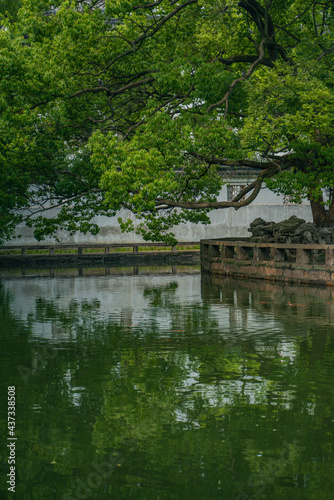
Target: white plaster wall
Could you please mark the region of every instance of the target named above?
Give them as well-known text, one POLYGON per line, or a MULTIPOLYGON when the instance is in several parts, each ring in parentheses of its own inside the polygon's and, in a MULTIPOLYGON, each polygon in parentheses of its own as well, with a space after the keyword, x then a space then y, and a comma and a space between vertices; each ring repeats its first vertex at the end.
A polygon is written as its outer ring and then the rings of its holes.
MULTIPOLYGON (((283 197, 275 195, 269 189, 263 188, 253 203, 238 210, 231 208, 212 211, 210 215, 211 225, 206 225, 187 223, 176 227, 174 231, 178 240, 184 242, 198 241, 205 238, 228 237, 246 237, 251 234, 246 230, 254 219, 261 217, 265 220, 279 222, 295 215, 308 221, 313 221, 310 206, 306 201, 299 205, 283 205, 283 197)), ((122 233, 117 220, 119 216, 132 219, 137 227, 136 219, 128 210, 122 210, 114 217, 109 218, 100 216, 93 219, 100 227, 100 233, 95 236, 79 233, 72 236, 64 231, 59 231, 57 235, 60 242, 64 244, 83 244, 98 243, 102 244, 123 243, 139 243, 144 241, 135 232, 127 233, 122 233)), ((5 245, 38 245, 38 242, 34 239, 32 230, 20 224, 17 229, 16 234, 21 234, 21 238, 15 238, 5 245)), ((223 186, 219 197, 221 201, 227 200, 227 186, 223 186)), ((39 243, 43 245, 57 242, 52 238, 47 238, 39 243)), ((241 184, 246 181, 235 181, 234 184, 241 184)))

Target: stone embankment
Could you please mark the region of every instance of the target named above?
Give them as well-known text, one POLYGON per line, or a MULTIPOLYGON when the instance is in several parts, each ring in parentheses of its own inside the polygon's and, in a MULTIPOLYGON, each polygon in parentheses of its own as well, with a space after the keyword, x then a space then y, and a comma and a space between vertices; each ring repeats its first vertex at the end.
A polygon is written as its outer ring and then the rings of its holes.
POLYGON ((304 284, 317 284, 334 286, 334 228, 318 228, 314 225, 296 217, 292 217, 286 221, 279 223, 267 222, 259 218, 252 223, 249 230, 252 234, 251 239, 240 241, 228 241, 223 239, 207 240, 201 240, 201 264, 203 270, 217 276, 228 276, 304 284))

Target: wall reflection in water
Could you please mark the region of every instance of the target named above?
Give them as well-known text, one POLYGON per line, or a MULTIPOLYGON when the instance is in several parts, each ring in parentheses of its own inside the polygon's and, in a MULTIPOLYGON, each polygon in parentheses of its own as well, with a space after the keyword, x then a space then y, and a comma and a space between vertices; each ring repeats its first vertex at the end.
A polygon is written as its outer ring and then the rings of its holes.
MULTIPOLYGON (((195 268, 112 269, 54 270, 29 270, 30 276, 6 273, 0 285, 1 340, 1 382, 4 393, 8 385, 16 385, 17 391, 18 476, 17 497, 31 499, 115 498, 158 499, 235 499, 328 498, 333 490, 334 370, 334 295, 331 289, 304 288, 228 279, 212 279, 195 268)), ((0 486, 5 491, 4 474, 0 486)))

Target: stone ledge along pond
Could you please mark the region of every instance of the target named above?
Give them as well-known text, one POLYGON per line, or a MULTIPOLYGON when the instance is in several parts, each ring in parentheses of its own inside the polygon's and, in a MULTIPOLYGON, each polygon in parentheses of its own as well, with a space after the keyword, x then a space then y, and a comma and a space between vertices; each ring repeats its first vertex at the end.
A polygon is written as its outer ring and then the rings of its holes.
POLYGON ((243 500, 260 499, 327 500, 333 498, 334 484, 333 430, 334 424, 334 291, 326 288, 290 286, 213 277, 200 273, 199 267, 123 268, 58 269, 2 270, 0 282, 1 382, 1 498, 24 500, 123 499, 148 500, 243 500), (8 387, 15 387, 15 493, 8 491, 9 463, 7 401, 8 387))

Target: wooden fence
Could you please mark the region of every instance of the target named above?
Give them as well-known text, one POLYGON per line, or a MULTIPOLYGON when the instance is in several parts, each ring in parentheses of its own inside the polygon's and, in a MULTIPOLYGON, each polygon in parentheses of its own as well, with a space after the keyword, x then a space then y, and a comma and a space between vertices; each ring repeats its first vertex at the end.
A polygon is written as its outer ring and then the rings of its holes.
POLYGON ((164 243, 146 242, 144 243, 130 243, 108 244, 96 244, 92 243, 88 244, 68 244, 70 245, 59 244, 49 245, 51 244, 39 245, 27 245, 23 246, 17 245, 5 245, 0 248, 0 254, 4 255, 12 250, 19 251, 22 256, 26 256, 28 253, 34 255, 38 254, 42 250, 47 250, 50 256, 52 256, 58 253, 66 254, 66 251, 75 251, 79 256, 89 252, 89 250, 94 251, 94 253, 101 253, 108 254, 114 250, 129 248, 130 251, 135 254, 139 252, 139 247, 160 248, 158 247, 169 248, 172 253, 176 253, 178 248, 185 246, 187 247, 199 245, 199 242, 179 242, 175 247, 164 243))

